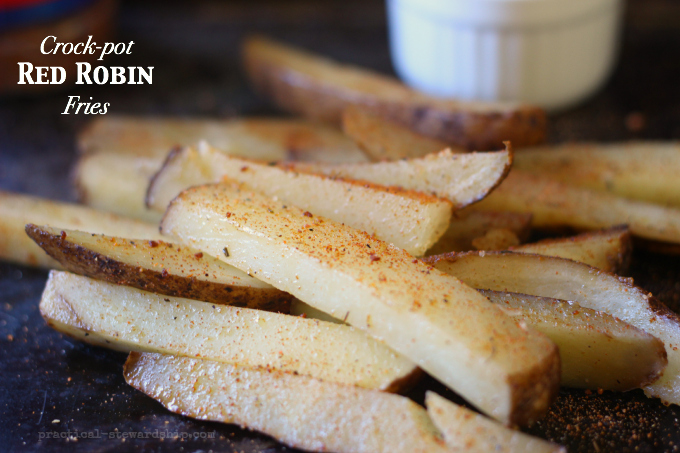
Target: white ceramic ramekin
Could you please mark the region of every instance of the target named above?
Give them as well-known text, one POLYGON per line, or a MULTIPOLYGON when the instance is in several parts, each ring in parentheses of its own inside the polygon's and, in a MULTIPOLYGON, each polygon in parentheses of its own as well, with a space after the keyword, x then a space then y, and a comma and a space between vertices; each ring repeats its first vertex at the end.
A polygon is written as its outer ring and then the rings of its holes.
POLYGON ((615 63, 624 0, 387 0, 392 59, 397 73, 408 85, 432 95, 469 100, 502 101, 523 101, 554 110, 575 104, 592 94, 605 82, 615 63))

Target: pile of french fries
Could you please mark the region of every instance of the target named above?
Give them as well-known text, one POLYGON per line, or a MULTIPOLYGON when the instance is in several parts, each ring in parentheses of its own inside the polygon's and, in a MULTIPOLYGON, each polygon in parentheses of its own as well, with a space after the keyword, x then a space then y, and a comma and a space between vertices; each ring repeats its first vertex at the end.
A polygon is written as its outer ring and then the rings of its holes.
POLYGON ((673 167, 680 165, 678 144, 577 145, 524 149, 543 140, 545 117, 539 109, 520 105, 474 104, 430 99, 392 80, 256 37, 244 45, 244 64, 255 88, 286 110, 335 123, 322 125, 307 119, 200 121, 104 117, 79 136, 81 152, 74 174, 83 205, 73 205, 8 193, 0 194, 0 258, 51 269, 39 309, 49 325, 69 336, 98 346, 131 352, 123 370, 128 383, 179 414, 235 424, 267 434, 294 448, 335 452, 564 451, 562 447, 516 430, 542 418, 561 386, 621 391, 639 388, 668 404, 680 404, 680 318, 623 276, 631 258, 632 238, 671 254, 680 248, 680 213, 673 167), (402 395, 426 372, 462 396, 479 414, 429 391, 425 409, 402 395), (571 237, 526 244, 532 228, 566 227, 590 231, 571 237), (500 149, 492 152, 467 152, 469 146, 500 149))

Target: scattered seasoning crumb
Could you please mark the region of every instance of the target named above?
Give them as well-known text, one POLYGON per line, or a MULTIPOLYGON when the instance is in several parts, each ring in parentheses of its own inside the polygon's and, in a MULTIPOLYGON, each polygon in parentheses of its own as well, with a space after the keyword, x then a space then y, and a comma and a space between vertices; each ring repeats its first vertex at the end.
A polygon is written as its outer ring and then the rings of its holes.
POLYGON ((157 241, 151 240, 149 240, 148 243, 149 246, 153 248, 157 247, 159 245, 157 241))
POLYGON ((168 277, 169 273, 168 273, 167 269, 163 268, 165 269, 162 269, 161 275, 163 278, 168 277))
POLYGON ((60 236, 62 240, 65 240, 67 236, 66 232, 62 230, 60 236))
POLYGON ((249 167, 248 166, 244 166, 242 167, 241 167, 240 171, 243 172, 247 171, 249 167))
POLYGON ((229 218, 233 215, 232 214, 231 212, 227 212, 226 215, 227 218, 229 218))
POLYGON ((309 218, 313 217, 312 213, 308 211, 305 211, 303 215, 307 217, 311 217, 309 218))
POLYGON ((374 254, 370 254, 370 258, 371 262, 375 262, 380 261, 380 257, 374 254))
POLYGON ((226 257, 230 257, 230 255, 227 247, 224 247, 223 252, 226 257))
POLYGON ((196 259, 201 259, 203 257, 203 253, 201 252, 199 252, 194 255, 196 259))

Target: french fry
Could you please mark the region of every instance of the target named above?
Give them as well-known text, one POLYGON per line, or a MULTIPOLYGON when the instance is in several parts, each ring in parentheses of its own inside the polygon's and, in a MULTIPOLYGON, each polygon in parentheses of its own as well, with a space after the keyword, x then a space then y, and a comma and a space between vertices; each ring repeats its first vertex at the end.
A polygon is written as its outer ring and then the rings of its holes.
POLYGON ((633 236, 676 244, 680 244, 680 209, 668 208, 653 204, 626 199, 612 195, 560 183, 544 177, 516 171, 512 171, 492 193, 474 207, 475 209, 492 210, 503 210, 533 214, 532 224, 537 227, 551 227, 568 226, 580 229, 598 229, 627 224, 633 236))
POLYGON ((504 427, 496 422, 450 401, 429 390, 426 394, 427 412, 437 428, 441 431, 448 446, 454 451, 464 451, 470 453, 486 453, 490 452, 505 453, 566 453, 566 449, 556 444, 504 427))
POLYGON ((149 241, 108 236, 50 227, 40 227, 28 224, 25 232, 65 269, 72 272, 108 282, 130 286, 155 293, 210 302, 272 311, 287 312, 292 298, 289 294, 278 290, 213 257, 186 246, 182 246, 159 240, 149 241))
POLYGON ((418 375, 417 369, 411 362, 352 327, 264 311, 202 302, 154 294, 69 273, 52 271, 40 303, 41 314, 53 328, 81 341, 115 350, 165 353, 190 357, 199 357, 246 367, 260 367, 304 374, 326 380, 382 390, 396 391, 411 383, 418 375))
MULTIPOLYGON (((485 296, 504 310, 506 314, 521 323, 544 334, 558 345, 561 361, 561 385, 569 387, 624 391, 642 387, 655 381, 662 373, 667 363, 664 345, 659 339, 608 314, 582 307, 576 303, 548 298, 499 291, 479 290, 485 296)), ((342 322, 296 299, 291 302, 291 314, 333 322, 342 322)))
POLYGON ((315 119, 339 123, 344 109, 350 105, 357 105, 408 126, 417 132, 467 149, 486 150, 499 148, 502 142, 508 140, 516 146, 528 146, 541 143, 545 139, 546 115, 541 109, 533 106, 503 103, 465 102, 433 98, 410 89, 395 79, 363 69, 343 64, 260 37, 252 37, 243 44, 244 67, 254 88, 281 108, 315 119))
POLYGON ((500 291, 479 290, 492 302, 502 307, 508 315, 549 337, 559 347, 562 371, 561 385, 569 387, 623 391, 646 386, 657 380, 662 374, 667 363, 664 345, 659 339, 606 313, 586 308, 572 302, 500 291))
POLYGON ((124 376, 129 385, 157 400, 170 411, 194 418, 235 424, 264 433, 291 447, 311 451, 331 451, 339 453, 435 453, 451 452, 441 440, 435 427, 423 408, 407 398, 392 394, 269 370, 256 370, 203 360, 175 357, 164 355, 131 353, 124 367, 124 376))
POLYGON ((372 161, 392 161, 407 158, 413 158, 420 157, 449 148, 454 152, 458 151, 445 142, 420 135, 401 125, 385 120, 377 115, 361 107, 351 105, 344 109, 342 116, 342 123, 343 131, 356 142, 372 161))
POLYGON ((618 273, 625 271, 630 263, 632 251, 632 243, 630 233, 626 225, 603 230, 588 232, 575 236, 557 239, 547 239, 534 243, 526 244, 509 248, 514 251, 565 258, 584 263, 609 272, 618 273))
POLYGON ((501 291, 507 291, 573 301, 584 307, 608 313, 660 339, 664 343, 668 364, 662 377, 643 388, 649 397, 657 397, 668 404, 680 404, 680 318, 650 294, 633 285, 631 281, 577 262, 561 258, 510 252, 469 252, 427 258, 429 262, 438 269, 455 276, 473 287, 501 291))
POLYGON ((322 161, 334 163, 363 162, 368 160, 355 144, 337 129, 308 121, 294 119, 255 118, 219 120, 121 116, 108 115, 90 123, 79 135, 78 143, 81 153, 99 152, 161 158, 160 164, 170 149, 179 146, 192 146, 204 139, 230 155, 273 161, 292 160, 307 161, 322 161))
POLYGON ((96 152, 80 156, 73 171, 73 178, 79 197, 80 202, 91 207, 134 218, 151 223, 158 224, 162 216, 158 212, 148 209, 145 204, 145 197, 149 182, 153 176, 162 166, 162 159, 158 157, 142 157, 124 153, 117 153, 96 152))
POLYGON ((642 142, 602 143, 568 143, 557 146, 526 149, 516 155, 515 167, 524 171, 548 177, 569 184, 633 199, 665 205, 680 207, 680 182, 677 177, 680 172, 680 144, 676 142, 642 142))
POLYGON ((147 194, 147 205, 157 210, 165 211, 170 201, 183 190, 194 185, 217 182, 224 178, 244 184, 251 189, 320 215, 351 226, 394 244, 417 256, 421 255, 436 242, 446 229, 451 218, 452 206, 448 200, 413 191, 315 174, 293 171, 249 160, 227 156, 203 143, 196 149, 187 148, 171 153, 162 168, 154 177, 147 194))
POLYGON ((388 186, 398 186, 408 190, 418 191, 449 199, 457 210, 458 209, 481 200, 503 181, 510 169, 513 157, 510 145, 506 143, 506 151, 483 153, 455 154, 448 150, 418 158, 389 162, 382 162, 358 164, 342 164, 334 165, 318 163, 288 163, 285 167, 296 171, 321 173, 334 177, 356 179, 388 186))
POLYGON ((453 213, 448 229, 432 248, 427 251, 425 255, 436 255, 456 251, 467 251, 476 249, 472 244, 473 239, 486 235, 489 231, 501 229, 510 230, 522 242, 527 239, 531 231, 531 214, 500 211, 488 211, 464 209, 453 213))
POLYGON ((20 264, 46 268, 58 268, 60 264, 45 253, 25 232, 25 225, 31 223, 92 232, 145 239, 156 239, 160 238, 157 226, 151 224, 78 205, 54 201, 32 196, 0 191, 0 259, 20 264))
POLYGON ((210 253, 321 310, 345 321, 384 342, 457 391, 478 408, 506 423, 525 424, 541 416, 555 395, 559 381, 559 363, 556 346, 542 335, 521 328, 476 291, 431 268, 402 250, 362 232, 251 192, 243 191, 222 184, 196 187, 186 190, 171 202, 162 223, 163 233, 210 253))

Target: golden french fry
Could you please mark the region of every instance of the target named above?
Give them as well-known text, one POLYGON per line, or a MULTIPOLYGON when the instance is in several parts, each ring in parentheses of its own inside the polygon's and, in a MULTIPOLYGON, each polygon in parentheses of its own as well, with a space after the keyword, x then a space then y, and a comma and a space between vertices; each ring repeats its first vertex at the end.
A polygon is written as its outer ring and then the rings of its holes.
POLYGON ((179 146, 192 146, 204 139, 230 155, 273 161, 292 160, 324 161, 333 163, 362 162, 368 160, 351 140, 335 128, 303 120, 272 118, 250 118, 219 120, 121 116, 108 115, 90 123, 78 138, 79 148, 83 153, 99 152, 147 157, 164 158, 170 149, 179 146))
POLYGON ((557 146, 534 148, 523 150, 516 155, 515 167, 524 171, 543 176, 569 184, 643 201, 680 207, 680 182, 677 177, 680 172, 680 143, 676 142, 634 141, 617 143, 568 143, 557 146))
POLYGON ((162 216, 158 212, 148 209, 145 204, 145 197, 149 182, 155 173, 161 168, 163 160, 158 157, 146 157, 123 153, 97 152, 81 155, 78 159, 73 172, 73 180, 79 195, 79 201, 88 206, 152 223, 158 224, 162 216))
POLYGON ((630 200, 608 194, 568 185, 539 176, 513 170, 498 187, 482 201, 476 205, 474 209, 493 210, 505 210, 514 212, 531 213, 533 225, 539 227, 569 226, 580 229, 597 229, 626 224, 633 235, 646 239, 668 242, 676 244, 680 243, 680 209, 668 208, 645 202, 630 200))
POLYGON ((362 232, 252 192, 242 191, 223 184, 196 187, 186 190, 171 203, 162 223, 163 233, 210 253, 315 307, 367 332, 413 361, 422 368, 457 391, 477 407, 504 422, 522 424, 540 418, 554 397, 559 381, 559 363, 556 346, 542 335, 520 327, 476 291, 415 259, 404 251, 362 232))
POLYGON ((48 268, 58 268, 60 264, 45 253, 25 232, 25 224, 32 223, 99 233, 147 239, 160 239, 157 225, 151 224, 82 206, 26 195, 0 191, 0 259, 26 265, 48 268))
POLYGON ((124 375, 128 384, 160 402, 170 411, 194 418, 235 424, 264 433, 291 447, 311 451, 331 451, 341 453, 440 453, 449 452, 439 437, 437 430, 423 408, 407 398, 392 394, 269 370, 256 370, 211 361, 154 354, 131 353, 124 367, 124 375))
POLYGON ((656 381, 662 374, 667 363, 666 354, 663 342, 651 335, 606 313, 586 308, 573 302, 501 291, 479 290, 492 302, 503 308, 508 315, 549 337, 559 347, 562 373, 561 384, 570 387, 624 391, 643 387, 656 381))
MULTIPOLYGON (((342 116, 342 123, 343 131, 356 142, 372 161, 391 161, 400 159, 421 157, 450 147, 446 142, 423 136, 414 132, 402 125, 386 120, 362 107, 350 105, 344 109, 342 116)), ((453 152, 459 151, 451 147, 453 152)))
POLYGON ((271 312, 202 302, 150 293, 133 288, 109 283, 65 272, 52 271, 40 303, 41 314, 53 328, 75 338, 95 345, 118 350, 166 353, 190 357, 199 357, 246 367, 261 367, 299 373, 330 381, 390 391, 400 390, 418 376, 418 370, 411 362, 352 327, 271 312))
POLYGON ((190 247, 159 240, 148 241, 95 234, 65 229, 27 225, 26 232, 30 237, 67 270, 72 272, 112 283, 121 284, 156 293, 216 303, 281 312, 288 311, 292 296, 276 289, 215 258, 190 247))
POLYGON ((284 167, 297 171, 321 173, 334 177, 356 179, 387 186, 395 186, 430 194, 450 200, 454 205, 458 209, 481 200, 503 181, 510 169, 513 157, 510 145, 506 144, 506 151, 482 153, 455 154, 448 150, 418 158, 395 161, 357 164, 290 163, 284 167))
POLYGON ((418 192, 345 179, 333 178, 323 175, 294 171, 250 160, 228 156, 203 143, 196 149, 187 148, 171 153, 162 168, 154 177, 148 189, 147 204, 154 209, 164 211, 171 200, 183 190, 194 185, 220 181, 224 178, 244 184, 251 189, 322 216, 367 232, 406 250, 413 255, 420 256, 439 239, 448 226, 452 210, 451 203, 447 200, 418 192))
POLYGON ((632 244, 630 232, 626 226, 620 226, 603 230, 588 232, 575 236, 556 239, 546 239, 539 242, 510 247, 513 251, 565 258, 584 263, 609 272, 618 273, 627 270, 631 258, 632 250, 632 244))
POLYGON ((473 239, 486 235, 491 230, 503 229, 511 231, 521 242, 527 239, 531 230, 531 214, 500 211, 492 211, 472 210, 468 208, 454 212, 448 229, 432 248, 427 251, 426 255, 434 255, 457 251, 467 251, 476 249, 472 244, 473 239))
POLYGON ((558 445, 503 426, 494 421, 450 401, 429 390, 426 394, 427 412, 437 428, 441 431, 448 446, 455 451, 464 451, 470 453, 486 453, 490 452, 503 453, 566 453, 566 449, 558 445))
POLYGON ((608 313, 660 339, 664 343, 668 364, 662 377, 643 388, 649 397, 657 397, 668 404, 680 404, 680 318, 650 294, 633 285, 632 281, 568 259, 511 252, 469 252, 427 258, 436 268, 455 276, 473 287, 503 291, 508 291, 577 302, 584 307, 608 313))
POLYGON ((510 103, 462 102, 430 97, 410 89, 395 79, 353 66, 343 64, 260 37, 250 37, 243 45, 244 66, 254 88, 282 108, 315 119, 339 123, 344 109, 350 105, 357 105, 408 126, 417 132, 467 149, 488 150, 500 147, 503 141, 510 141, 516 146, 528 146, 542 143, 545 137, 546 119, 544 111, 537 107, 510 103))

